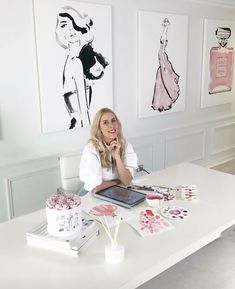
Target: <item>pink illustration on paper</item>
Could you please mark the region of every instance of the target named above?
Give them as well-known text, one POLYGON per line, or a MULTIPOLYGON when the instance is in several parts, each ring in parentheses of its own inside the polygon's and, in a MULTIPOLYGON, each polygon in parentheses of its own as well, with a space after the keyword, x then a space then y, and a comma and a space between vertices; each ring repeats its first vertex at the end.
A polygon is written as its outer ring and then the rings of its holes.
POLYGON ((233 85, 235 80, 234 67, 234 45, 235 37, 234 33, 235 29, 235 22, 233 21, 216 20, 210 19, 204 19, 204 32, 203 55, 202 64, 201 87, 201 107, 207 107, 229 103, 232 103, 234 99, 233 94, 233 85))
POLYGON ((112 204, 102 204, 92 207, 89 213, 92 215, 99 216, 108 216, 115 217, 117 216, 116 212, 117 210, 117 206, 116 206, 112 204))
POLYGON ((179 80, 180 76, 176 73, 171 62, 170 61, 167 53, 166 52, 166 48, 168 44, 168 37, 167 33, 170 22, 168 18, 164 18, 162 25, 163 32, 160 39, 160 47, 158 52, 158 56, 159 66, 157 70, 154 88, 152 103, 152 108, 160 112, 164 110, 168 110, 172 108, 173 103, 178 99, 180 91, 179 80))
POLYGON ((143 237, 157 234, 162 233, 169 230, 174 229, 174 226, 159 214, 157 213, 152 209, 146 208, 148 209, 137 211, 134 217, 128 220, 127 221, 129 225, 136 229, 139 234, 143 237))
POLYGON ((228 41, 231 35, 231 29, 228 27, 218 27, 215 32, 215 35, 218 40, 218 46, 210 48, 210 73, 209 94, 219 93, 232 90, 233 71, 234 51, 233 47, 228 47, 228 41))
POLYGON ((139 117, 147 117, 167 114, 185 110, 186 82, 188 39, 188 17, 184 15, 180 15, 154 12, 140 11, 138 20, 139 36, 139 48, 138 52, 139 58, 139 79, 138 83, 139 101, 139 117))
POLYGON ((149 233, 151 234, 159 232, 166 227, 169 227, 169 223, 162 218, 161 217, 159 214, 154 214, 152 210, 146 209, 145 211, 141 211, 140 214, 139 225, 140 223, 140 230, 145 231, 145 233, 149 233))

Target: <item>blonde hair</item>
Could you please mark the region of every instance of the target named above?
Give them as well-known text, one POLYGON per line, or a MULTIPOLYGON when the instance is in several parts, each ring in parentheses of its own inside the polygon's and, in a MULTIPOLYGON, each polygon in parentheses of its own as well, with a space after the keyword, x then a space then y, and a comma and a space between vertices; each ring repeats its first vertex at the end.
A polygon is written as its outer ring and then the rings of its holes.
POLYGON ((124 161, 125 152, 126 146, 126 141, 123 136, 121 123, 117 116, 116 115, 111 109, 107 108, 101 108, 96 114, 93 121, 91 128, 91 136, 89 140, 95 147, 100 156, 101 162, 101 166, 104 168, 111 169, 112 165, 112 161, 110 158, 110 153, 103 139, 100 127, 100 123, 102 116, 106 113, 112 113, 115 117, 119 126, 118 140, 121 146, 120 151, 120 155, 122 160, 124 161))

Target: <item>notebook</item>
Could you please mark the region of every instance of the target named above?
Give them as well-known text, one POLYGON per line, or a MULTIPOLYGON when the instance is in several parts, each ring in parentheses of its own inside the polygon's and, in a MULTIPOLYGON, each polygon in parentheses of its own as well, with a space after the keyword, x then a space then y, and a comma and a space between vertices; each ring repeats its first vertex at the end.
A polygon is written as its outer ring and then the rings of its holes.
POLYGON ((131 208, 135 206, 145 200, 145 194, 141 192, 133 190, 132 189, 119 186, 116 185, 103 190, 94 194, 94 197, 97 198, 122 206, 126 208, 131 208))

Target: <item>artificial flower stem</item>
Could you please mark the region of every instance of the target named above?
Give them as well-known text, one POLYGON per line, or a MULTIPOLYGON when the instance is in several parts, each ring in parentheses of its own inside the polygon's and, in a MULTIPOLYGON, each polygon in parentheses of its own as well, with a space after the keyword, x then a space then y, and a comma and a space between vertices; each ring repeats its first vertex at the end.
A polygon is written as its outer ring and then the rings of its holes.
POLYGON ((106 215, 104 215, 105 224, 107 229, 108 230, 110 235, 111 235, 111 231, 107 221, 106 215))
POLYGON ((117 244, 117 237, 120 225, 121 219, 121 215, 119 212, 118 219, 115 229, 114 238, 114 246, 118 245, 117 244))
POLYGON ((103 222, 99 216, 99 221, 100 221, 104 229, 111 241, 112 245, 113 246, 114 246, 114 242, 111 235, 109 230, 108 230, 103 222))

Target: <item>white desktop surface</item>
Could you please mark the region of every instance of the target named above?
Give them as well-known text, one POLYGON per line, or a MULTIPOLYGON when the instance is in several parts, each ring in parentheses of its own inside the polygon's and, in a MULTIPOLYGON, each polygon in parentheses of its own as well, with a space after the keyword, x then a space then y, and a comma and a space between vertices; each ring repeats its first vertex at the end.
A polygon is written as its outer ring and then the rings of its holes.
MULTIPOLYGON (((5 289, 96 289, 131 289, 139 286, 191 254, 220 236, 222 231, 235 224, 235 176, 223 173, 188 163, 182 163, 140 178, 143 185, 162 185, 174 187, 181 184, 197 184, 199 191, 199 201, 195 202, 178 200, 173 202, 189 210, 189 217, 183 220, 170 220, 176 228, 158 235, 143 238, 131 227, 124 223, 120 225, 119 240, 125 247, 125 260, 120 264, 116 265, 106 264, 104 256, 104 247, 109 241, 103 229, 95 242, 84 252, 78 257, 63 254, 31 246, 26 243, 25 233, 45 218, 45 210, 38 211, 0 224, 0 288, 5 289)), ((142 204, 143 208, 147 204, 142 204)))

